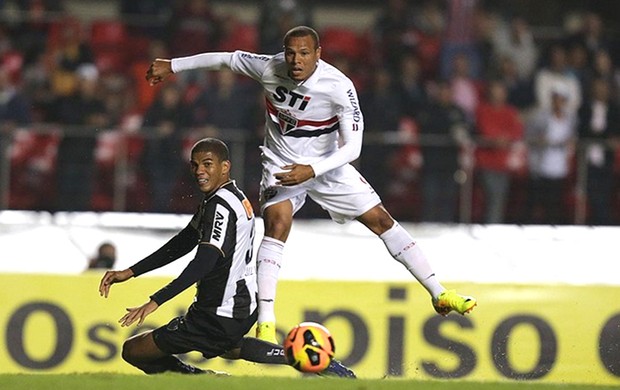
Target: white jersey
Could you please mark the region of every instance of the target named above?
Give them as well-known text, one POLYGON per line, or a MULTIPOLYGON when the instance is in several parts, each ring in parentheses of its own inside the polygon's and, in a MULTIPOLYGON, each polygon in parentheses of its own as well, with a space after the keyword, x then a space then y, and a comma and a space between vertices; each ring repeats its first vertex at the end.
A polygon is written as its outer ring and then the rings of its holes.
POLYGON ((361 151, 363 128, 363 119, 354 85, 350 79, 332 65, 320 60, 315 71, 307 80, 300 82, 292 80, 288 75, 288 70, 283 53, 272 55, 262 55, 239 51, 232 53, 207 53, 189 57, 172 59, 172 72, 198 68, 217 69, 223 66, 229 68, 234 72, 248 76, 261 83, 264 89, 266 104, 266 132, 263 151, 265 157, 280 166, 294 163, 311 165, 317 177, 329 171, 349 163, 358 157, 361 151), (339 148, 339 136, 342 142, 339 148))

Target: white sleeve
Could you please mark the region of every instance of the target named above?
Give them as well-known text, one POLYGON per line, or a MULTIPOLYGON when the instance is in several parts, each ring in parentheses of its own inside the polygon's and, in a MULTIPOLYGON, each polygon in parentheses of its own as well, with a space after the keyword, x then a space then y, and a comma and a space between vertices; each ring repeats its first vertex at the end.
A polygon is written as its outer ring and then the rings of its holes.
POLYGON ((216 52, 204 53, 191 56, 172 59, 171 64, 173 73, 177 73, 186 70, 197 69, 218 70, 224 67, 230 69, 234 72, 248 76, 260 82, 260 80, 269 60, 272 56, 262 55, 241 51, 233 52, 216 52))
POLYGON ((214 52, 210 53, 204 53, 186 57, 175 58, 171 60, 171 67, 174 74, 182 71, 203 68, 209 70, 218 70, 224 67, 230 68, 230 63, 232 59, 233 53, 219 52, 214 52))
POLYGON ((326 172, 351 162, 358 158, 361 152, 364 126, 363 120, 363 116, 360 109, 359 102, 355 88, 349 80, 347 83, 341 83, 337 86, 333 96, 333 103, 335 106, 339 120, 339 134, 341 138, 342 144, 337 151, 325 159, 311 165, 316 176, 320 176, 326 172))

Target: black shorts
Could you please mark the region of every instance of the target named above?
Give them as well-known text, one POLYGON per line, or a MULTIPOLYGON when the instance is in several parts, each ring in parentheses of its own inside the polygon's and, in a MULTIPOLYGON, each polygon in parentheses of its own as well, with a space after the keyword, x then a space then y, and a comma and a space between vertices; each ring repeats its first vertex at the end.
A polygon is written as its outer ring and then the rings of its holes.
POLYGON ((257 321, 257 309, 246 319, 235 319, 219 316, 213 313, 198 311, 190 309, 186 315, 174 318, 168 324, 153 330, 153 339, 158 348, 164 352, 171 354, 180 354, 195 351, 201 352, 204 357, 208 359, 218 356, 238 346, 241 340, 257 321))

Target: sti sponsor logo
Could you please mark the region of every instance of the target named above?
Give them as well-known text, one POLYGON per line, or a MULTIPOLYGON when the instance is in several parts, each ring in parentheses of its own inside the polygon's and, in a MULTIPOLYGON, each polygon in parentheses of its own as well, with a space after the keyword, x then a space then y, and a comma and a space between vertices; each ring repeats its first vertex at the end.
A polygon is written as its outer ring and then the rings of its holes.
POLYGON ((287 102, 289 107, 297 109, 301 111, 305 110, 311 98, 310 96, 306 96, 289 90, 282 86, 278 86, 275 91, 272 95, 275 101, 282 103, 287 102))

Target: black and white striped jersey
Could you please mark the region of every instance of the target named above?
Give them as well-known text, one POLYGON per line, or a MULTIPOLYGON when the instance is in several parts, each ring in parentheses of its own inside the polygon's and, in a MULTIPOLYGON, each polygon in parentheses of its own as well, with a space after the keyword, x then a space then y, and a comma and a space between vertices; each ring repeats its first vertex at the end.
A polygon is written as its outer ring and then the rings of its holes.
POLYGON ((209 274, 198 281, 194 305, 196 309, 209 311, 221 316, 231 318, 246 318, 257 308, 257 301, 256 262, 253 255, 253 241, 255 233, 255 219, 251 204, 243 193, 236 185, 233 180, 223 185, 213 194, 203 200, 198 210, 189 224, 200 233, 200 245, 209 245, 218 249, 221 254, 214 267, 209 274))

